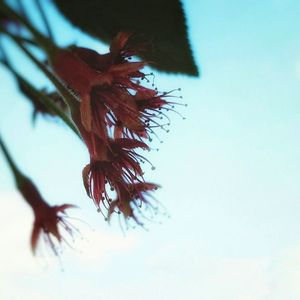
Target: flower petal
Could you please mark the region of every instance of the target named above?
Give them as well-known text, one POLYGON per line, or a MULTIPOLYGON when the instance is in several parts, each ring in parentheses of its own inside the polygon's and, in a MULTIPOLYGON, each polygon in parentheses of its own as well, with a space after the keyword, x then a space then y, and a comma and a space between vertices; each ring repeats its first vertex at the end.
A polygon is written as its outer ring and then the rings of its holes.
POLYGON ((91 104, 91 100, 89 95, 85 95, 87 96, 82 97, 81 104, 80 103, 81 120, 82 124, 87 131, 90 132, 92 128, 92 115, 91 104))
POLYGON ((31 249, 34 255, 35 255, 35 253, 37 246, 38 239, 42 229, 37 222, 34 222, 34 223, 31 235, 31 249))
POLYGON ((146 63, 144 62, 127 62, 129 63, 125 63, 111 66, 109 69, 109 72, 115 73, 116 75, 121 77, 126 76, 134 72, 138 71, 146 65, 146 63))
POLYGON ((141 148, 146 150, 150 149, 148 145, 141 141, 135 139, 121 138, 120 139, 116 139, 113 143, 113 144, 117 145, 122 148, 128 149, 141 148))
POLYGON ((90 189, 89 178, 89 174, 91 170, 90 164, 87 164, 84 168, 82 172, 83 181, 86 192, 89 197, 91 196, 90 189))

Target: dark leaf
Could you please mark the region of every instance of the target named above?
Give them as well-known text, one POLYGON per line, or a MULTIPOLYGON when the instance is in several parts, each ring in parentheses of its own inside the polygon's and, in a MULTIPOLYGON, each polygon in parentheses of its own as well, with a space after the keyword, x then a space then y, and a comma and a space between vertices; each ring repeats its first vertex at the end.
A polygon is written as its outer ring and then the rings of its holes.
POLYGON ((108 43, 119 31, 126 31, 135 33, 139 39, 147 45, 147 50, 141 56, 153 65, 153 67, 159 70, 176 73, 183 73, 196 76, 198 75, 198 70, 193 58, 187 35, 187 28, 184 14, 181 2, 178 0, 74 0, 70 1, 62 0, 54 0, 59 9, 72 24, 78 27, 85 32, 108 43))

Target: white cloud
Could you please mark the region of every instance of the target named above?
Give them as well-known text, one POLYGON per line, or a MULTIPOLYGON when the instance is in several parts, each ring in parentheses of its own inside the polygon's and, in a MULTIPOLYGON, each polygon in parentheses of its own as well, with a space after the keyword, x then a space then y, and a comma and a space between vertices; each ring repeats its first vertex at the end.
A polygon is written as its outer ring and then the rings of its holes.
POLYGON ((132 248, 133 248, 136 242, 133 237, 122 237, 121 235, 104 233, 89 230, 85 231, 81 230, 81 233, 84 238, 81 240, 76 241, 75 246, 76 249, 80 250, 80 252, 76 252, 68 251, 73 257, 73 259, 78 259, 82 261, 82 263, 103 263, 106 259, 109 260, 111 255, 117 252, 123 251, 127 251, 132 248))
MULTIPOLYGON (((300 245, 269 257, 210 257, 201 254, 201 249, 196 247, 192 249, 183 247, 179 248, 174 245, 169 245, 149 261, 152 277, 148 280, 148 284, 156 287, 156 291, 162 291, 168 299, 184 299, 188 294, 188 299, 225 300, 276 300, 291 299, 296 300, 300 299, 300 287, 299 283, 300 273, 300 245)), ((155 299, 167 299, 163 297, 155 299)), ((147 300, 152 298, 145 297, 147 300)))
POLYGON ((0 299, 19 299, 26 300, 39 299, 43 300, 72 298, 74 300, 85 298, 92 300, 100 299, 111 300, 121 298, 125 300, 130 299, 138 295, 144 300, 163 300, 167 299, 178 300, 186 299, 193 300, 203 299, 210 300, 280 300, 287 299, 300 300, 300 289, 299 285, 300 271, 300 245, 269 256, 262 257, 256 256, 241 257, 211 256, 202 253, 201 246, 196 242, 180 243, 180 237, 174 242, 157 243, 160 248, 153 247, 153 253, 145 250, 149 245, 141 243, 143 235, 137 238, 132 234, 125 238, 113 233, 102 233, 98 231, 85 230, 81 232, 85 238, 74 243, 77 250, 81 250, 81 254, 71 250, 66 251, 62 257, 66 272, 61 272, 59 268, 50 261, 51 267, 45 268, 45 260, 33 258, 29 246, 29 237, 32 221, 32 216, 29 208, 16 193, 1 193, 0 197, 5 209, 0 211, 1 254, 0 259, 0 299))
POLYGON ((33 261, 29 246, 29 240, 32 223, 32 214, 30 209, 23 201, 17 193, 1 193, 0 196, 2 204, 2 208, 0 211, 0 225, 1 247, 0 265, 1 264, 0 274, 5 273, 5 274, 16 271, 33 271, 34 269, 33 261))
MULTIPOLYGON (((28 300, 37 299, 41 300, 56 299, 59 289, 56 290, 51 288, 51 284, 64 275, 59 266, 59 260, 55 257, 51 257, 44 254, 34 258, 30 249, 29 239, 33 220, 33 216, 31 210, 18 193, 14 192, 1 192, 0 197, 3 209, 0 210, 0 232, 1 240, 0 263, 0 299, 17 299, 28 300)), ((97 231, 93 231, 82 226, 83 230, 80 229, 83 239, 78 239, 74 244, 75 251, 66 249, 61 257, 63 267, 72 269, 75 265, 75 269, 80 270, 91 269, 91 266, 97 266, 98 272, 116 255, 121 252, 127 251, 135 245, 135 239, 131 237, 124 238, 120 235, 103 233, 97 231)))
POLYGON ((268 274, 270 275, 270 293, 266 300, 274 300, 291 299, 296 300, 300 299, 300 287, 299 283, 300 273, 300 245, 295 247, 284 251, 279 255, 273 259, 268 270, 268 274))

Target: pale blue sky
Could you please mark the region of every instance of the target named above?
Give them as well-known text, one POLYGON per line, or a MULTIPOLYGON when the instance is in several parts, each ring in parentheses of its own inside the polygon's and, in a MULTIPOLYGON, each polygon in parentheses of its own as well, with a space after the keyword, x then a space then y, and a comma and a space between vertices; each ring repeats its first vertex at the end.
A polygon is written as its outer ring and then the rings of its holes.
MULTIPOLYGON (((108 300, 121 298, 125 300, 135 298, 165 300, 169 299, 244 300, 300 300, 299 278, 300 274, 300 197, 300 25, 299 20, 300 2, 295 0, 236 1, 206 0, 199 1, 185 0, 184 4, 190 29, 189 33, 196 61, 201 65, 202 77, 197 79, 179 75, 167 75, 156 72, 156 84, 163 90, 181 87, 184 102, 190 106, 181 110, 187 118, 184 122, 174 114, 170 133, 160 135, 164 141, 159 152, 150 153, 151 160, 158 169, 147 172, 148 178, 164 186, 155 196, 168 208, 172 218, 163 220, 163 225, 149 224, 150 231, 131 230, 124 239, 116 221, 109 227, 96 212, 91 200, 86 197, 81 180, 81 170, 88 161, 87 152, 79 140, 63 124, 38 118, 35 128, 31 123, 31 106, 17 93, 12 76, 2 68, 0 73, 2 102, 0 113, 1 131, 20 165, 38 184, 45 198, 52 204, 68 202, 77 204, 82 209, 74 213, 96 228, 95 233, 83 225, 82 232, 90 240, 77 242, 76 247, 83 250, 82 255, 69 250, 62 256, 64 273, 52 260, 46 269, 44 259, 33 259, 29 250, 29 236, 32 220, 31 211, 15 192, 10 172, 1 156, 0 195, 3 205, 0 215, 1 250, 0 291, 5 299, 103 299, 108 300)), ((54 22, 57 38, 66 44, 73 42, 104 52, 107 47, 82 35, 65 23, 50 4, 49 11, 54 22)), ((20 57, 15 62, 35 82, 44 83, 42 77, 20 57)))

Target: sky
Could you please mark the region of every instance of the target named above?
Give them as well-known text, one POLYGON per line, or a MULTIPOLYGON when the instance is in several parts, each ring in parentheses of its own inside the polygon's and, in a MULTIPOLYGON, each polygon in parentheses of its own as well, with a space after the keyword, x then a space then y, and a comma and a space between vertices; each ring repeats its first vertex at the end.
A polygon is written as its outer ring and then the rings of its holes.
MULTIPOLYGON (((184 0, 184 4, 194 56, 201 69, 201 78, 193 78, 182 75, 168 75, 155 71, 155 82, 163 91, 181 87, 183 100, 189 106, 180 110, 186 117, 186 121, 173 114, 170 133, 160 133, 163 144, 155 144, 161 149, 148 154, 157 170, 147 170, 148 179, 163 185, 155 197, 167 207, 170 218, 161 217, 162 224, 148 223, 148 231, 137 228, 123 234, 116 220, 109 226, 96 211, 92 201, 85 195, 80 172, 88 161, 87 151, 77 137, 58 120, 38 118, 34 126, 31 120, 32 107, 17 91, 13 77, 1 67, 0 71, 1 91, 0 129, 19 165, 37 184, 45 199, 51 204, 74 203, 81 208, 74 210, 74 215, 88 223, 77 222, 81 235, 74 244, 75 251, 67 248, 61 256, 61 262, 47 254, 46 249, 36 258, 30 252, 29 239, 33 217, 30 209, 15 190, 13 179, 4 159, 0 153, 0 196, 3 206, 0 212, 0 298, 14 300, 88 299, 93 300, 133 299, 138 297, 147 300, 185 299, 228 300, 300 300, 299 278, 300 274, 300 101, 300 26, 299 19, 300 2, 295 0, 240 1, 236 0, 184 0)), ((64 45, 72 42, 103 52, 107 50, 106 46, 82 34, 63 19, 49 1, 47 11, 54 24, 55 37, 64 45)), ((32 81, 43 86, 47 82, 7 41, 6 45, 15 57, 15 65, 32 81)))

